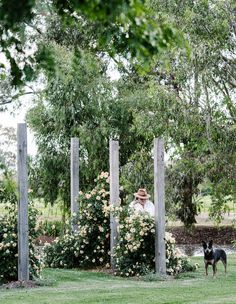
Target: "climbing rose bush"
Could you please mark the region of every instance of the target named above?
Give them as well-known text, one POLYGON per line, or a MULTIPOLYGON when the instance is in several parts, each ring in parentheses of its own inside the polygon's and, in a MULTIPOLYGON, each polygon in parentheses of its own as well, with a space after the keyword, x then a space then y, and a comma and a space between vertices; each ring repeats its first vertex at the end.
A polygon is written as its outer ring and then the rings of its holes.
MULTIPOLYGON (((126 209, 120 214, 119 235, 119 242, 114 254, 114 256, 116 263, 116 274, 123 276, 137 276, 146 274, 154 271, 155 267, 155 227, 154 218, 147 213, 142 213, 134 212, 126 209)), ((166 260, 167 274, 174 275, 184 271, 195 270, 195 267, 191 266, 188 259, 184 256, 181 253, 175 246, 175 240, 170 233, 166 232, 165 234, 166 252, 166 260)))
MULTIPOLYGON (((16 186, 14 181, 10 175, 6 174, 0 181, 0 195, 1 199, 0 203, 4 206, 4 214, 0 216, 0 283, 3 283, 19 279, 18 278, 18 252, 17 223, 17 205, 16 186)), ((42 262, 34 244, 34 241, 38 235, 36 227, 36 219, 38 213, 34 207, 30 203, 29 210, 29 257, 30 267, 29 269, 30 279, 32 279, 39 276, 43 266, 42 262)))
POLYGON ((73 222, 78 225, 78 232, 73 233, 68 222, 68 228, 65 235, 56 239, 51 245, 47 244, 44 249, 45 264, 51 267, 71 268, 75 267, 88 268, 104 265, 109 262, 110 232, 110 227, 109 190, 109 177, 107 172, 102 172, 96 179, 97 183, 96 187, 91 191, 87 193, 80 192, 78 201, 79 205, 79 213, 74 217, 73 222))

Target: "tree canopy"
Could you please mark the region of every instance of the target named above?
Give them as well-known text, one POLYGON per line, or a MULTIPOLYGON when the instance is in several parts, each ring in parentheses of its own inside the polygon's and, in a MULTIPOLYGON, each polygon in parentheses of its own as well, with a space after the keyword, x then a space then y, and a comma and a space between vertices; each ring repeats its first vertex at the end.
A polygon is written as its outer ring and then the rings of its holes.
MULTIPOLYGON (((127 58, 139 67, 143 71, 147 70, 153 61, 153 58, 162 50, 174 45, 180 45, 184 43, 181 34, 168 23, 164 20, 157 22, 157 17, 147 4, 145 0, 131 0, 75 1, 63 1, 59 0, 51 1, 46 0, 38 2, 31 0, 27 0, 17 3, 14 1, 0 0, 0 51, 4 53, 10 65, 11 80, 13 85, 21 85, 26 81, 31 80, 34 74, 35 67, 40 59, 45 61, 47 66, 54 66, 51 60, 50 51, 44 53, 44 57, 36 57, 33 55, 28 55, 30 46, 27 43, 29 27, 42 35, 43 29, 43 23, 47 18, 51 18, 53 12, 60 16, 64 29, 71 25, 78 26, 82 21, 84 26, 92 27, 97 30, 90 33, 90 42, 93 47, 106 52, 111 56, 121 55, 127 58), (42 27, 38 27, 38 22, 39 18, 42 27)), ((2 61, 1 68, 6 69, 5 65, 2 61)))

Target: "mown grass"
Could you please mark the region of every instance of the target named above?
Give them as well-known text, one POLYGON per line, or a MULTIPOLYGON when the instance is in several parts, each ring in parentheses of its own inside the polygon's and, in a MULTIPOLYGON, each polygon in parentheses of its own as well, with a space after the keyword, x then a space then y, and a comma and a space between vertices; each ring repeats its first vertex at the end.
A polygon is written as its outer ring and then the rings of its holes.
POLYGON ((125 303, 129 304, 150 303, 171 303, 175 304, 194 303, 236 303, 236 290, 235 286, 236 276, 236 257, 230 254, 229 259, 228 273, 225 277, 223 270, 223 266, 219 264, 217 277, 213 279, 212 275, 205 277, 204 273, 203 258, 196 257, 191 260, 200 264, 200 268, 195 273, 188 273, 180 275, 178 279, 169 278, 163 281, 159 279, 148 281, 147 278, 141 279, 129 279, 114 277, 108 274, 88 271, 49 269, 44 270, 43 275, 45 282, 51 282, 53 286, 48 286, 31 289, 15 289, 8 290, 4 289, 0 289, 0 304, 33 304, 37 303, 44 304, 53 304, 104 303, 125 303))

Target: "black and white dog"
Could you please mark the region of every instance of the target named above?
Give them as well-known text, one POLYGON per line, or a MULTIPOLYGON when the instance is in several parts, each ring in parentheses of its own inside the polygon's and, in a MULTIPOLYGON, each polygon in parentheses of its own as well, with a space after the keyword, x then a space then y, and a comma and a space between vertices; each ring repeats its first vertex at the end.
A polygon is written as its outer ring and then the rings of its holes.
POLYGON ((217 269, 216 265, 219 260, 221 260, 224 266, 225 270, 225 274, 226 274, 227 262, 227 257, 225 251, 222 249, 217 249, 213 250, 213 242, 212 240, 208 243, 207 244, 204 240, 202 243, 204 252, 204 258, 206 275, 208 275, 208 266, 211 265, 212 265, 213 269, 213 276, 215 276, 217 269))

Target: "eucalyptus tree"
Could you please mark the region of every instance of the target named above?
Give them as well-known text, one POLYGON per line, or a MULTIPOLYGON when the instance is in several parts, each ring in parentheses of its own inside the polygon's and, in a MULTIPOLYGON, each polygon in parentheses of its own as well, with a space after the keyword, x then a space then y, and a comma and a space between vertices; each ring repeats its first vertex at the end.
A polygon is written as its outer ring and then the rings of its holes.
POLYGON ((232 139, 235 135, 235 88, 234 84, 235 62, 235 1, 224 2, 215 0, 209 1, 182 1, 177 6, 175 1, 150 1, 152 7, 157 11, 161 12, 160 18, 169 18, 184 34, 187 39, 192 53, 189 57, 182 50, 166 51, 166 66, 158 64, 148 79, 150 83, 149 95, 153 97, 152 101, 141 104, 142 114, 136 117, 140 127, 140 132, 146 128, 152 134, 162 134, 167 137, 167 141, 174 152, 170 169, 168 195, 178 208, 177 213, 186 226, 191 226, 195 221, 195 216, 198 212, 197 196, 200 183, 207 177, 211 183, 211 194, 213 199, 212 214, 218 221, 226 207, 225 201, 235 195, 235 143, 232 139))
POLYGON ((143 139, 142 135, 137 136, 133 127, 133 116, 130 105, 118 96, 116 86, 106 74, 107 65, 99 56, 84 49, 74 50, 71 43, 67 48, 65 39, 58 44, 51 39, 50 45, 53 56, 55 71, 45 70, 45 76, 47 80, 47 84, 43 94, 40 98, 35 100, 35 105, 29 112, 27 117, 30 127, 34 132, 38 148, 38 155, 31 171, 31 187, 48 202, 54 203, 59 197, 63 200, 65 209, 69 208, 69 180, 70 168, 69 149, 71 137, 78 136, 80 140, 80 185, 82 191, 94 186, 94 180, 100 171, 107 171, 109 167, 109 138, 119 139, 120 143, 121 165, 125 164, 130 156, 143 139))
POLYGON ((67 189, 67 191, 63 191, 64 201, 68 202, 68 151, 69 137, 79 135, 81 141, 82 183, 84 187, 91 185, 99 170, 104 170, 108 168, 108 137, 120 138, 121 152, 121 165, 126 163, 128 158, 144 138, 142 135, 135 137, 135 131, 132 127, 133 115, 129 105, 124 103, 117 93, 117 89, 106 77, 107 62, 103 59, 110 55, 119 58, 115 55, 122 54, 122 58, 128 58, 129 63, 145 70, 152 59, 153 55, 166 48, 174 42, 181 44, 181 36, 165 22, 158 24, 149 16, 154 17, 150 9, 145 5, 145 1, 106 1, 95 3, 80 3, 55 1, 52 6, 52 10, 47 19, 46 30, 39 45, 35 60, 39 63, 38 67, 43 69, 46 81, 46 89, 34 108, 29 112, 28 119, 31 127, 35 132, 40 157, 38 164, 32 172, 35 180, 42 180, 42 185, 38 188, 50 202, 56 201, 60 188, 67 189), (56 165, 56 159, 60 160, 60 165, 56 165), (67 176, 64 174, 67 168, 67 176))
POLYGON ((150 1, 150 5, 159 13, 159 20, 166 19, 181 30, 188 41, 190 49, 190 55, 183 49, 170 49, 163 54, 151 73, 142 77, 132 72, 133 85, 137 88, 129 93, 127 98, 136 99, 136 104, 133 110, 136 132, 150 139, 159 135, 166 139, 166 147, 170 159, 167 172, 168 185, 166 193, 169 211, 175 213, 187 227, 191 227, 195 222, 195 217, 199 212, 201 205, 199 198, 199 187, 206 178, 209 182, 212 199, 211 214, 218 222, 221 218, 222 214, 227 208, 226 201, 235 198, 235 140, 235 99, 234 75, 235 71, 235 28, 234 24, 235 12, 234 1, 223 2, 215 0, 209 1, 181 1, 178 6, 175 1, 150 1))

